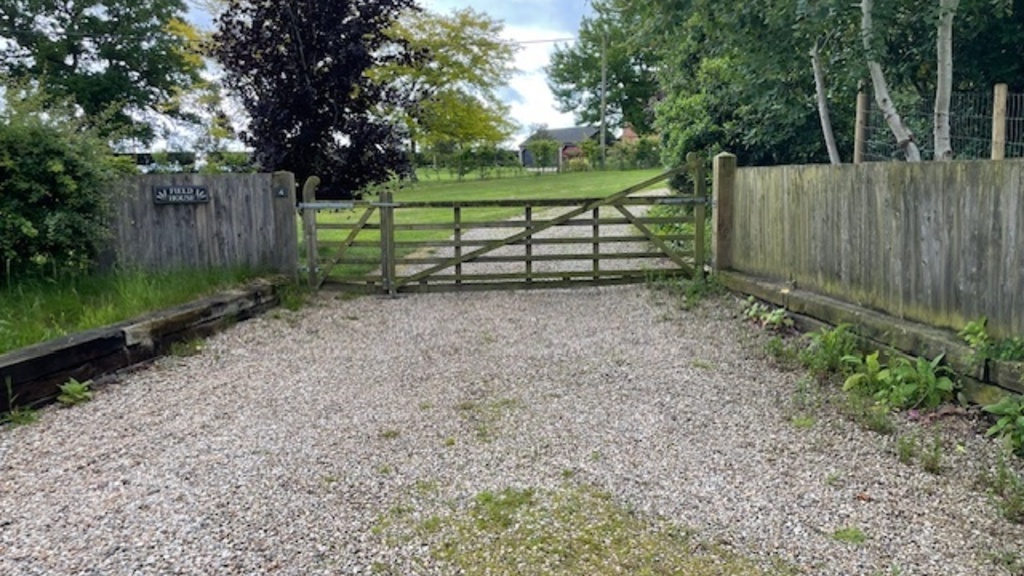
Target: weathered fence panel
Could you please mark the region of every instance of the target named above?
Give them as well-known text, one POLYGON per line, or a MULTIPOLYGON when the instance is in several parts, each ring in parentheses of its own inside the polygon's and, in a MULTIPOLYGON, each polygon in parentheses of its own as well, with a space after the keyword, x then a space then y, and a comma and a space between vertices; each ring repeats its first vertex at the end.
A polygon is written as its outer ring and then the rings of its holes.
POLYGON ((272 174, 152 174, 129 177, 119 184, 115 198, 115 216, 112 239, 117 262, 122 265, 152 270, 183 268, 219 268, 245 266, 271 270, 291 276, 297 274, 298 258, 295 181, 291 173, 280 172, 272 174))
POLYGON ((728 233, 716 258, 728 264, 727 269, 781 281, 900 317, 954 330, 983 315, 989 318, 989 329, 996 335, 1024 335, 1024 161, 996 161, 896 163, 833 166, 821 165, 738 169, 734 185, 716 191, 716 202, 731 208, 730 221, 719 224, 728 233))

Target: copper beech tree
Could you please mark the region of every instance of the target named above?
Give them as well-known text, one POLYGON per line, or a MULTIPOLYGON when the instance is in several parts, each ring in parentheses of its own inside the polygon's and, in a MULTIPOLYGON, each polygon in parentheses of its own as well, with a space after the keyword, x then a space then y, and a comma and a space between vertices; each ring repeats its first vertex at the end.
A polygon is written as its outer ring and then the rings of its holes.
POLYGON ((368 70, 391 63, 412 61, 413 53, 385 32, 404 10, 416 9, 414 0, 306 0, 283 2, 253 2, 246 0, 229 0, 218 18, 211 51, 225 71, 224 84, 245 109, 249 119, 241 138, 255 150, 256 160, 263 170, 291 170, 301 179, 314 175, 321 177, 320 198, 339 198, 353 196, 366 186, 409 173, 410 169, 404 130, 379 111, 402 106, 400 92, 367 74, 368 70))

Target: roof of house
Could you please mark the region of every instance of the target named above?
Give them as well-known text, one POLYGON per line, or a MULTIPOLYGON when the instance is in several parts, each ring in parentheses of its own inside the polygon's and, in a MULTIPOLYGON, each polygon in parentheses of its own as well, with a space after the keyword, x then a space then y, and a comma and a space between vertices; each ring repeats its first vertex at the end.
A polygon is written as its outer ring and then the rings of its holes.
MULTIPOLYGON (((600 131, 599 127, 587 126, 575 127, 555 129, 543 129, 549 137, 564 144, 577 144, 591 138, 600 131)), ((526 140, 527 142, 537 134, 535 133, 526 140)))

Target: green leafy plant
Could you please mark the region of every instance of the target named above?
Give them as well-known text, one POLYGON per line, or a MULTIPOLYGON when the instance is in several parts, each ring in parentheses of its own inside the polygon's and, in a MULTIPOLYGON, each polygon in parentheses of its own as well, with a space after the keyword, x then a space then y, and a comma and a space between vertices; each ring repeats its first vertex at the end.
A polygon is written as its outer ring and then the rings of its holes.
POLYGON ((863 358, 852 356, 843 357, 843 362, 852 366, 856 372, 846 379, 843 387, 844 391, 864 394, 872 397, 880 404, 893 409, 933 409, 952 399, 955 386, 950 376, 951 371, 940 363, 945 355, 940 355, 933 359, 918 358, 913 362, 903 358, 897 358, 888 366, 880 362, 877 351, 863 358))
POLYGON ((793 327, 793 320, 789 317, 785 308, 777 308, 773 309, 751 296, 747 300, 747 305, 744 310, 745 317, 757 324, 762 328, 777 331, 782 331, 793 327))
POLYGON ((849 324, 841 324, 832 329, 826 328, 806 335, 807 345, 798 355, 800 362, 814 375, 819 378, 825 378, 828 374, 845 371, 849 367, 842 359, 853 355, 857 349, 857 344, 849 324))
POLYGON ((1024 395, 1004 396, 1000 401, 994 404, 984 406, 983 410, 998 417, 997 422, 987 430, 986 436, 997 436, 1004 439, 1012 451, 1024 457, 1024 395))
POLYGON ((989 360, 1006 361, 1024 361, 1024 338, 1016 337, 997 339, 992 338, 987 330, 987 318, 983 316, 978 319, 968 323, 958 334, 970 347, 973 351, 970 361, 971 365, 976 367, 989 360))
POLYGON ((93 383, 91 379, 84 382, 80 382, 76 379, 72 378, 65 383, 59 386, 60 393, 57 398, 58 402, 68 406, 80 404, 90 401, 93 397, 93 393, 90 389, 93 383))

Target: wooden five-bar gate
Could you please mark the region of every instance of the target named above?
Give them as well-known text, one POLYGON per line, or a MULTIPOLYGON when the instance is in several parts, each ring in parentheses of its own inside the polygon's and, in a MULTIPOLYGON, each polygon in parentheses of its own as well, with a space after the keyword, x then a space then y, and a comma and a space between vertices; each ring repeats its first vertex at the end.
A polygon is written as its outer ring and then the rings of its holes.
POLYGON ((303 218, 307 282, 315 289, 327 284, 348 291, 387 294, 468 290, 554 288, 638 283, 670 276, 703 277, 705 254, 705 215, 708 200, 703 168, 695 162, 693 194, 645 195, 641 192, 686 170, 673 170, 604 198, 406 202, 396 201, 391 192, 382 192, 377 201, 323 202, 315 201, 316 178, 306 183, 300 208, 303 218), (673 210, 669 216, 646 214, 651 205, 691 205, 693 210, 673 210))

